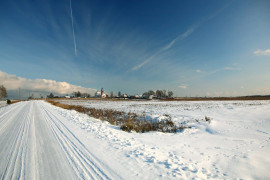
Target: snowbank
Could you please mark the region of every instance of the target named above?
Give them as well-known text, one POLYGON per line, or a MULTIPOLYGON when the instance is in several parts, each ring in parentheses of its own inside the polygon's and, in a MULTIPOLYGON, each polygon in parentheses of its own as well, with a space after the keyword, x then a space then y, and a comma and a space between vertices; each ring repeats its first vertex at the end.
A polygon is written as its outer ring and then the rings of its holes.
POLYGON ((7 105, 7 102, 5 101, 0 101, 0 107, 7 105))
MULTIPOLYGON (((55 107, 55 109, 83 131, 89 140, 88 144, 91 146, 91 142, 95 142, 98 146, 107 155, 100 155, 103 160, 115 168, 124 178, 135 179, 206 179, 210 178, 225 179, 234 179, 238 178, 247 179, 268 179, 270 175, 267 167, 270 167, 270 101, 230 101, 223 102, 219 101, 207 102, 161 102, 155 101, 139 102, 125 101, 121 102, 103 101, 61 101, 65 103, 81 105, 88 107, 105 108, 142 113, 144 112, 151 116, 161 116, 164 114, 169 114, 173 117, 174 121, 179 121, 196 119, 200 119, 206 116, 212 118, 211 123, 196 123, 196 121, 192 121, 194 128, 184 130, 183 132, 174 134, 166 134, 158 132, 144 133, 127 133, 119 130, 119 128, 78 113, 74 111, 68 111, 55 107), (111 158, 117 161, 118 166, 111 162, 111 158)), ((82 132, 77 129, 77 133, 82 132)))

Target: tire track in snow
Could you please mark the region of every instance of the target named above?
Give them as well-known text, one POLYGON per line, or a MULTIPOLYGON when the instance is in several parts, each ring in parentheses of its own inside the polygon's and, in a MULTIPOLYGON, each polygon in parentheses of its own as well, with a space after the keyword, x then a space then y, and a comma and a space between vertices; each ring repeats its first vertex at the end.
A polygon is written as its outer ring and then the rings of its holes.
POLYGON ((34 168, 31 172, 31 175, 30 175, 33 179, 37 179, 37 175, 39 174, 38 171, 39 167, 38 169, 37 157, 38 159, 37 151, 36 136, 35 119, 35 115, 33 114, 31 118, 31 128, 32 134, 31 143, 32 141, 31 149, 30 151, 32 152, 31 155, 30 163, 32 164, 34 168))
MULTIPOLYGON (((22 104, 18 103, 16 103, 11 105, 5 106, 0 108, 0 119, 1 121, 5 119, 2 118, 9 113, 14 110, 14 108, 19 106, 22 104)), ((23 107, 22 105, 21 109, 23 107)))
MULTIPOLYGON (((24 172, 26 151, 24 150, 27 148, 28 140, 28 135, 30 123, 30 119, 28 115, 31 108, 25 105, 23 105, 17 113, 13 116, 12 117, 15 117, 15 122, 20 122, 18 119, 22 120, 21 121, 21 124, 19 126, 19 130, 18 130, 13 143, 10 149, 7 149, 11 152, 8 157, 7 155, 6 161, 1 162, 5 163, 5 167, 6 167, 4 171, 1 175, 1 179, 17 179, 24 178, 24 172), (19 114, 20 112, 20 116, 16 116, 19 114)), ((14 121, 12 118, 9 119, 13 120, 14 121)))
POLYGON ((0 112, 0 179, 84 179, 122 179, 105 164, 99 161, 71 131, 65 124, 65 118, 52 108, 52 106, 44 102, 38 101, 32 101, 28 102, 23 102, 8 106, 0 112))
POLYGON ((110 179, 106 173, 100 168, 101 166, 94 158, 91 154, 87 149, 71 131, 62 123, 60 119, 47 109, 43 106, 41 106, 42 108, 43 117, 45 117, 46 121, 51 128, 51 130, 55 137, 58 141, 66 155, 66 156, 70 163, 72 167, 79 177, 83 179, 110 179))
POLYGON ((23 108, 25 108, 25 106, 21 106, 21 104, 20 103, 16 103, 16 104, 9 106, 4 107, 9 110, 7 110, 7 111, 2 114, 0 114, 0 137, 3 130, 3 129, 7 129, 6 128, 13 119, 20 113, 23 108), (15 112, 14 113, 14 108, 17 108, 17 111, 15 112), (10 115, 11 113, 11 117, 10 115))

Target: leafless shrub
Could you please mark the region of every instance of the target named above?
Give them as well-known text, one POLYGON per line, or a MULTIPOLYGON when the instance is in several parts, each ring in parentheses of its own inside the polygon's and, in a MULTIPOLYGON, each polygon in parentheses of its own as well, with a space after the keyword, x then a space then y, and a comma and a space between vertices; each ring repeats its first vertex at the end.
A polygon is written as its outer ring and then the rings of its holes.
POLYGON ((121 130, 129 132, 133 131, 142 133, 152 131, 158 131, 166 133, 166 132, 170 133, 174 133, 182 130, 189 127, 182 125, 184 124, 178 125, 176 125, 172 120, 171 116, 167 114, 164 115, 164 119, 160 121, 155 120, 155 121, 149 117, 147 117, 145 112, 144 112, 140 115, 131 112, 127 113, 120 111, 113 110, 109 109, 104 109, 86 108, 82 106, 81 106, 62 104, 58 102, 52 101, 47 101, 53 105, 69 110, 74 110, 82 113, 87 114, 92 117, 102 120, 107 121, 111 124, 119 126, 121 130))
POLYGON ((210 123, 211 122, 211 118, 206 116, 205 117, 205 121, 210 123))

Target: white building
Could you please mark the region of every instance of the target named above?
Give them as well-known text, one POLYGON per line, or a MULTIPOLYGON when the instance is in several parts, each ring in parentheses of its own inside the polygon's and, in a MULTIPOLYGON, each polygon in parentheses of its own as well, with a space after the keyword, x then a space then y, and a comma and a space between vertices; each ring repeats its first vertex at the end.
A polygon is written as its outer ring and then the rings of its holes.
POLYGON ((108 97, 107 96, 104 92, 102 93, 99 91, 98 90, 95 94, 95 97, 104 98, 108 97))
POLYGON ((102 92, 98 91, 95 93, 95 97, 101 97, 101 93, 102 92))

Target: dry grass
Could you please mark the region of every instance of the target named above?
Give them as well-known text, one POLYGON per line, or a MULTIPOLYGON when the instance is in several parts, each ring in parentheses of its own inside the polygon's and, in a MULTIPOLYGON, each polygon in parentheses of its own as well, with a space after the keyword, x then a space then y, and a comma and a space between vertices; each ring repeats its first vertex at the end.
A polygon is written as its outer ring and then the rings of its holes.
POLYGON ((22 101, 20 100, 12 100, 10 104, 14 104, 22 101))
POLYGON ((119 126, 121 130, 129 132, 133 131, 142 133, 152 131, 156 131, 174 133, 190 127, 182 125, 182 124, 177 126, 171 119, 171 115, 164 115, 165 118, 161 121, 157 121, 152 119, 147 118, 145 114, 139 115, 138 115, 134 113, 125 113, 125 112, 108 109, 104 109, 86 108, 82 106, 81 106, 62 104, 58 102, 52 101, 47 101, 53 105, 69 110, 75 110, 78 112, 82 113, 87 114, 92 117, 105 121, 107 121, 111 124, 119 126))
POLYGON ((205 121, 210 123, 211 122, 211 118, 206 116, 205 117, 205 121))

